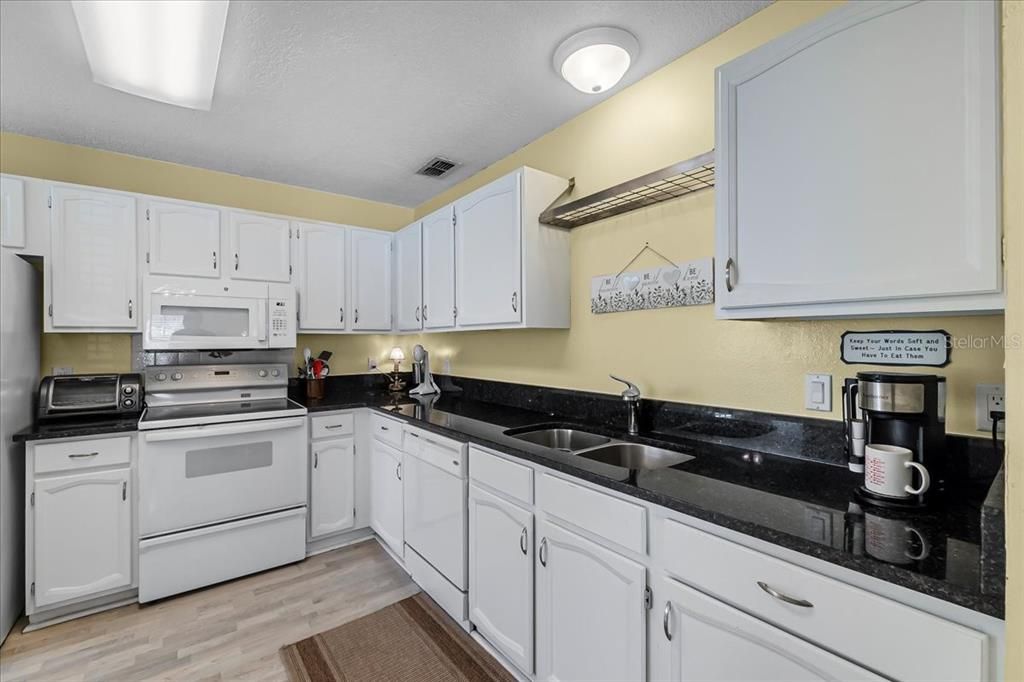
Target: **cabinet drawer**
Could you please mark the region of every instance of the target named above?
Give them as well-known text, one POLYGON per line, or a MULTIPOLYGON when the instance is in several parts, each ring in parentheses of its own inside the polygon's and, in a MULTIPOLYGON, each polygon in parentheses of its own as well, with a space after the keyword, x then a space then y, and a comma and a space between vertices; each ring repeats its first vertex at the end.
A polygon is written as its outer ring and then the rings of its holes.
POLYGON ((525 504, 532 505, 533 501, 533 471, 530 467, 512 462, 503 458, 491 454, 471 446, 469 469, 471 480, 481 483, 493 489, 525 504))
POLYGON ((352 434, 354 429, 354 415, 351 413, 346 413, 326 416, 311 417, 311 438, 315 439, 339 436, 352 434))
POLYGON ((407 453, 462 478, 466 478, 466 444, 441 436, 431 433, 406 427, 404 431, 403 450, 407 453))
POLYGON ((918 610, 670 520, 665 520, 659 548, 666 570, 691 585, 882 674, 899 680, 985 680, 988 674, 988 636, 918 610), (811 604, 802 606, 790 604, 766 592, 770 590, 811 604))
POLYGON ((549 514, 637 553, 646 553, 646 511, 643 507, 544 473, 539 480, 537 490, 537 506, 549 514))
POLYGON ((401 449, 402 443, 402 423, 382 416, 374 413, 371 417, 371 430, 374 437, 401 449))
POLYGON ((121 437, 63 442, 48 444, 37 444, 34 449, 34 470, 37 474, 104 466, 126 464, 130 463, 130 436, 121 437))

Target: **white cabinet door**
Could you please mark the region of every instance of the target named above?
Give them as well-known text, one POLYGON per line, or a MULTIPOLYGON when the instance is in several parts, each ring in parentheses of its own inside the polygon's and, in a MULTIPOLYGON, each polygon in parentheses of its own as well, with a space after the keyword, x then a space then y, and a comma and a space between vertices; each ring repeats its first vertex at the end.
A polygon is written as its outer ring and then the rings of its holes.
POLYGON ((470 485, 469 500, 469 590, 470 620, 488 641, 525 673, 532 674, 534 666, 534 571, 533 514, 474 485, 470 485))
POLYGON ((371 449, 371 526, 381 539, 400 557, 404 556, 404 510, 402 472, 402 452, 373 439, 371 449))
POLYGON ((338 532, 353 527, 355 523, 355 476, 354 439, 352 437, 312 443, 310 514, 310 536, 314 538, 338 532))
POLYGON ((150 200, 146 205, 146 216, 148 224, 148 269, 151 274, 190 276, 219 278, 222 266, 221 247, 220 211, 209 207, 168 201, 150 200))
POLYGON ((391 287, 392 233, 370 230, 352 229, 350 239, 350 258, 352 313, 350 329, 365 331, 390 331, 392 326, 391 287))
POLYGON ((455 327, 455 288, 456 284, 454 206, 450 205, 424 218, 423 223, 423 242, 424 280, 423 284, 424 320, 424 329, 442 329, 455 327))
POLYGON ((748 309, 748 317, 858 315, 1001 308, 1001 230, 999 220, 999 144, 998 4, 991 2, 851 3, 718 69, 716 278, 718 312, 748 309), (944 304, 929 303, 928 298, 945 297, 944 304))
POLYGON ((50 298, 53 328, 100 328, 137 329, 139 318, 136 239, 136 210, 134 198, 125 195, 58 186, 53 191, 51 234, 51 263, 46 269, 50 279, 50 298))
POLYGON ((651 676, 653 680, 677 682, 792 682, 826 680, 880 680, 884 679, 848 661, 669 578, 660 579, 654 591, 656 608, 651 611, 651 676))
POLYGON ((80 598, 121 587, 129 587, 132 582, 132 498, 130 469, 58 477, 36 481, 34 485, 33 528, 33 558, 35 591, 34 602, 37 607, 80 598))
POLYGON ((538 525, 536 614, 537 680, 629 680, 642 682, 646 678, 645 607, 646 569, 641 565, 624 557, 544 519, 538 525))
POLYGON ((230 236, 232 262, 228 271, 232 279, 278 282, 289 282, 291 277, 290 268, 290 226, 288 220, 269 216, 233 211, 229 214, 230 236))
POLYGON ((513 324, 521 321, 521 280, 522 276, 521 243, 522 231, 519 172, 504 177, 455 202, 456 224, 456 302, 459 326, 472 326, 513 324))
POLYGON ((346 227, 309 223, 295 223, 296 275, 300 330, 337 331, 346 329, 346 237, 347 231, 346 227))
POLYGON ((423 324, 422 319, 423 260, 422 245, 422 223, 417 222, 399 231, 394 238, 396 254, 397 281, 396 294, 397 328, 401 331, 421 330, 423 324))
POLYGON ((26 246, 25 193, 25 184, 23 179, 3 176, 0 180, 0 246, 15 248, 22 248, 26 246))

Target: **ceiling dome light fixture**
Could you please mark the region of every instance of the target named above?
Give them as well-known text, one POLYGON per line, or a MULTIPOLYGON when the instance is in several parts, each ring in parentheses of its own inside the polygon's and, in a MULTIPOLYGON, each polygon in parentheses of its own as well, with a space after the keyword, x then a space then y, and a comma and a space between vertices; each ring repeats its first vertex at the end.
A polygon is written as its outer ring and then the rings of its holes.
POLYGON ((639 53, 639 44, 635 36, 623 29, 611 27, 597 27, 581 31, 564 40, 555 51, 553 61, 554 69, 577 90, 589 94, 595 94, 607 91, 619 82, 639 53))

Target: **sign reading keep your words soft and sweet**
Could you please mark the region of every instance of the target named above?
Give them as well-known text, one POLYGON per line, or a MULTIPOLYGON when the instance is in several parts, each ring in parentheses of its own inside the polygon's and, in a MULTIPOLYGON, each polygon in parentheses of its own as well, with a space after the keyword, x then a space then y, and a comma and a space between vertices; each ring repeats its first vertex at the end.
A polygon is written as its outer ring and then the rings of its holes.
POLYGON ((841 338, 841 359, 848 364, 862 364, 941 367, 947 365, 950 361, 951 336, 945 330, 927 331, 893 331, 844 332, 841 338))

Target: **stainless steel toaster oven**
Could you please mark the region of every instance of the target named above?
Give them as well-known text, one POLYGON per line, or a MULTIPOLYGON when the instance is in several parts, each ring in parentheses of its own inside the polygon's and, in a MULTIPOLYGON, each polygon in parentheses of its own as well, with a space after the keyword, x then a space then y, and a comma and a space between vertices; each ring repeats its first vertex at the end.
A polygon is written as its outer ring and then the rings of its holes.
POLYGON ((137 414, 141 411, 143 399, 143 386, 140 374, 129 373, 125 374, 94 374, 51 376, 44 377, 40 382, 37 417, 41 421, 82 416, 113 416, 137 414))

